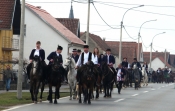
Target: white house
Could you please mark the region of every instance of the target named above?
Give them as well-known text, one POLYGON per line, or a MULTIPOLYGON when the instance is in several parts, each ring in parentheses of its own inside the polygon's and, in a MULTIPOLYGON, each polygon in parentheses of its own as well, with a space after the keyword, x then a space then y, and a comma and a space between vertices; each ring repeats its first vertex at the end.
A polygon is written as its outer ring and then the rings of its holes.
MULTIPOLYGON (((29 59, 29 56, 31 52, 31 50, 35 48, 36 41, 41 41, 41 46, 45 51, 46 58, 52 51, 56 51, 58 45, 61 45, 63 48, 62 54, 63 56, 63 60, 67 59, 66 58, 73 49, 73 48, 82 49, 84 44, 85 43, 69 30, 53 17, 46 11, 42 9, 40 8, 42 7, 36 7, 29 4, 26 4, 25 11, 25 29, 24 48, 24 59, 29 59)), ((18 52, 14 52, 13 54, 13 58, 17 58, 19 57, 19 53, 18 52)), ((18 38, 19 40, 19 36, 14 36, 14 38, 18 38)), ((17 68, 19 67, 15 67, 15 69, 17 68)), ((48 63, 47 59, 46 62, 48 63)))

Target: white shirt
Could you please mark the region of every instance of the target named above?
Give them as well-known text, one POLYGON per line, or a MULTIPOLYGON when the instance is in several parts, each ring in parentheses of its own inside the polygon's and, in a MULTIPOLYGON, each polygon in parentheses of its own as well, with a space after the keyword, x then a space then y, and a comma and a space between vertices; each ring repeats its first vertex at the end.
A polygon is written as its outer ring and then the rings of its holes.
POLYGON ((59 53, 56 52, 57 56, 59 56, 59 53))
POLYGON ((96 54, 95 57, 93 53, 93 55, 94 59, 92 60, 94 64, 98 64, 98 56, 96 54))
MULTIPOLYGON (((83 64, 86 64, 88 61, 89 56, 89 52, 87 53, 84 52, 84 59, 83 64)), ((79 58, 77 62, 76 66, 81 66, 81 59, 82 53, 79 57, 79 58)), ((93 63, 94 58, 93 53, 91 59, 93 63)))
POLYGON ((121 74, 121 69, 118 69, 117 77, 117 81, 121 81, 121 75, 120 72, 121 74))
POLYGON ((34 53, 34 57, 35 56, 37 55, 38 57, 40 54, 39 53, 39 49, 36 49, 34 53))
POLYGON ((111 55, 107 55, 107 64, 109 64, 109 56, 111 55))

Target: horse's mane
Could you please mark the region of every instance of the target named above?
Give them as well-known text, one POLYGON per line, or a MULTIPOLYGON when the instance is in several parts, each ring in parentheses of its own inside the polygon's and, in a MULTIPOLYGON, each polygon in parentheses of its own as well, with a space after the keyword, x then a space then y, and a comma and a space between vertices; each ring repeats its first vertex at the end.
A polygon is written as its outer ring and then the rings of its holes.
POLYGON ((71 57, 70 57, 73 65, 76 66, 75 60, 71 57))

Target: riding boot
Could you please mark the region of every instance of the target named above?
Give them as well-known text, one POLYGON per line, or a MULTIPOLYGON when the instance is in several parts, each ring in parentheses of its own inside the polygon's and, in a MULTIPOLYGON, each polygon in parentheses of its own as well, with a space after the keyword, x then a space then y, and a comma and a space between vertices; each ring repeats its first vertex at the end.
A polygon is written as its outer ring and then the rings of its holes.
POLYGON ((80 83, 80 69, 78 69, 77 74, 77 85, 81 84, 80 83))

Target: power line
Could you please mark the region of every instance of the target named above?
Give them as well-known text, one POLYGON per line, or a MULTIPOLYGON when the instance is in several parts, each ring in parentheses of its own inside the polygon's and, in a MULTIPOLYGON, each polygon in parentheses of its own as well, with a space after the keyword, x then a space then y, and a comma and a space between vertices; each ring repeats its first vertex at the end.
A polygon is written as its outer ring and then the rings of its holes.
MULTIPOLYGON (((93 1, 95 2, 99 3, 97 2, 104 3, 115 4, 128 5, 136 5, 137 6, 141 4, 134 4, 122 3, 110 2, 105 2, 97 1, 93 1)), ((157 7, 162 7, 171 8, 175 8, 175 6, 164 6, 152 5, 144 5, 144 6, 157 7)))
POLYGON ((93 32, 100 32, 112 30, 111 28, 109 29, 96 31, 90 31, 93 32))
POLYGON ((25 1, 28 3, 71 3, 69 2, 35 2, 25 1))
POLYGON ((123 26, 124 29, 127 34, 131 39, 136 40, 139 38, 134 38, 130 36, 130 35, 127 31, 125 27, 123 26))
MULTIPOLYGON (((144 11, 133 9, 131 10, 141 12, 147 13, 159 15, 166 16, 175 17, 175 15, 171 15, 158 13, 152 12, 144 11)), ((124 9, 130 9, 128 8, 122 7, 114 5, 107 4, 103 3, 95 2, 97 3, 109 6, 116 7, 124 9)))
POLYGON ((94 3, 92 3, 95 9, 99 16, 103 21, 106 25, 113 29, 119 29, 121 28, 116 28, 109 25, 102 17, 95 6, 94 3))
POLYGON ((151 46, 146 46, 143 41, 143 38, 140 36, 142 43, 146 49, 150 47, 151 46))

